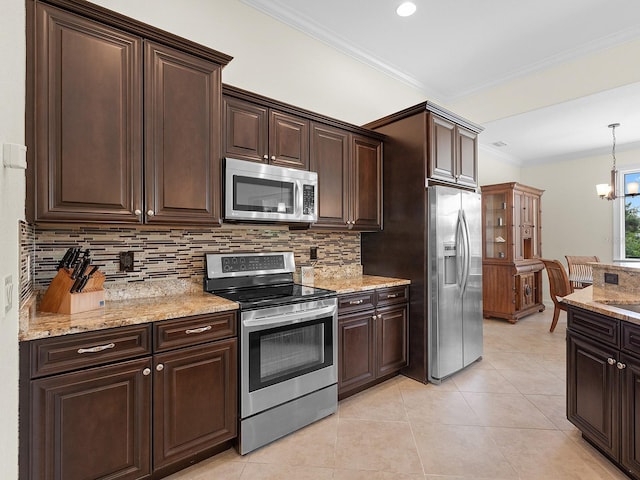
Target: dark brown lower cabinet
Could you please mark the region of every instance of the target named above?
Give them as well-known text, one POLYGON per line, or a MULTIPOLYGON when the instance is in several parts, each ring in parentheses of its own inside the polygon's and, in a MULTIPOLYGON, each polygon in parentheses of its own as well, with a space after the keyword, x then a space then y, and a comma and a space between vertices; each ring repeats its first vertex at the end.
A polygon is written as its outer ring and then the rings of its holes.
POLYGON ((172 351, 154 356, 154 433, 154 454, 153 458, 154 470, 165 467, 205 449, 235 437, 236 433, 237 376, 236 372, 237 340, 233 338, 199 346, 172 351))
POLYGON ((31 415, 31 479, 82 480, 98 478, 121 479, 137 479, 149 474, 151 465, 149 447, 151 396, 151 378, 143 372, 150 371, 151 357, 142 359, 34 380, 31 385, 32 404, 31 415))
POLYGON ((568 373, 567 382, 570 386, 567 397, 567 417, 575 425, 594 443, 603 451, 615 457, 619 456, 620 440, 619 426, 620 422, 620 374, 614 363, 613 367, 608 363, 608 359, 617 359, 615 348, 597 345, 578 334, 570 333, 567 337, 568 373))
POLYGON ((20 442, 20 478, 26 480, 90 480, 99 479, 120 480, 160 478, 229 447, 237 434, 237 340, 236 313, 231 311, 144 324, 40 339, 21 343, 20 442))
POLYGON ((381 308, 377 310, 376 321, 377 330, 376 334, 377 346, 377 353, 376 376, 381 377, 391 373, 395 373, 407 365, 407 337, 408 305, 400 305, 389 307, 381 308))
POLYGON ((582 433, 583 437, 606 455, 631 478, 640 480, 640 326, 610 317, 569 306, 567 341, 567 417, 582 433))
POLYGON ((408 290, 407 286, 401 286, 360 293, 339 296, 338 339, 339 359, 338 394, 341 399, 365 389, 398 373, 407 363, 408 290))
POLYGON ((339 317, 339 335, 338 339, 339 345, 339 394, 355 389, 376 379, 374 340, 375 340, 374 316, 375 310, 363 312, 339 317))

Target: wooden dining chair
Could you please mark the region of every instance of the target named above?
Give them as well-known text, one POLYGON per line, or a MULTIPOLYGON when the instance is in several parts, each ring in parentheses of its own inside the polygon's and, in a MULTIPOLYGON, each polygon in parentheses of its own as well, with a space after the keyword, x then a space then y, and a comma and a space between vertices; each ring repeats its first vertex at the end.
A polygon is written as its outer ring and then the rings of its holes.
POLYGON ((557 260, 550 260, 542 259, 549 278, 550 294, 552 300, 554 304, 554 309, 553 318, 550 329, 550 333, 555 330, 561 310, 567 311, 567 308, 565 304, 561 303, 562 297, 563 297, 573 292, 573 288, 570 282, 566 271, 563 264, 557 260))
POLYGON ((592 266, 588 263, 596 262, 600 262, 599 257, 595 256, 565 256, 568 266, 570 283, 574 289, 578 289, 583 288, 592 284, 593 273, 592 266))

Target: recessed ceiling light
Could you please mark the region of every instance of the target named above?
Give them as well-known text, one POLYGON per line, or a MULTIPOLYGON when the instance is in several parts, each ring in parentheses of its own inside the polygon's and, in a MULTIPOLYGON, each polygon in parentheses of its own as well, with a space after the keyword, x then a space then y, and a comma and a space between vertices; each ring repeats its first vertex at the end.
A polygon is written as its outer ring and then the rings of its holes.
POLYGON ((398 6, 396 11, 397 15, 401 16, 402 17, 407 17, 413 15, 415 12, 417 7, 416 6, 413 2, 405 2, 398 6))
POLYGON ((508 144, 503 141, 496 141, 491 144, 497 147, 504 147, 508 144))

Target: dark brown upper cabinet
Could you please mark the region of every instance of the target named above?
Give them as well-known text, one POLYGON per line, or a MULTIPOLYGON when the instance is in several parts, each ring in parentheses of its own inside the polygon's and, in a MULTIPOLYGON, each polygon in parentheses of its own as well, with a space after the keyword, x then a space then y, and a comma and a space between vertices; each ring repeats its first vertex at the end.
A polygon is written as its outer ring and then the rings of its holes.
POLYGON ((221 75, 221 65, 151 42, 145 42, 145 160, 144 164, 146 193, 145 204, 145 222, 150 223, 168 223, 209 224, 218 222, 220 218, 220 173, 219 142, 221 131, 220 119, 221 75))
POLYGON ((382 167, 382 141, 356 134, 313 122, 311 138, 311 170, 318 173, 318 221, 311 228, 325 228, 347 230, 380 230, 382 221, 381 177, 382 167))
POLYGON ((267 107, 244 101, 236 98, 225 96, 223 102, 225 132, 224 137, 223 156, 305 170, 309 170, 309 120, 267 107))
POLYGON ((382 141, 358 135, 353 135, 352 146, 351 171, 351 190, 350 227, 359 230, 379 230, 382 226, 382 141))
POLYGON ((477 133, 460 126, 453 122, 432 113, 429 116, 429 132, 428 137, 432 139, 428 156, 428 168, 430 178, 456 184, 473 187, 477 187, 477 133))
POLYGON ((318 221, 311 225, 311 229, 369 231, 376 231, 382 229, 382 186, 383 136, 369 130, 334 119, 228 85, 223 85, 223 156, 308 170, 318 173, 318 221))
POLYGON ((364 127, 387 135, 390 146, 387 150, 387 161, 391 157, 392 169, 402 168, 403 157, 410 155, 412 159, 419 159, 424 162, 420 167, 422 171, 417 177, 423 177, 430 182, 472 189, 477 188, 477 170, 478 166, 477 143, 478 134, 482 131, 482 127, 429 101, 427 101, 367 124, 364 127))
POLYGON ((220 219, 219 158, 221 68, 232 58, 86 2, 53 0, 49 4, 27 1, 27 115, 28 175, 27 200, 29 219, 36 222, 215 224, 220 219))
POLYGON ((343 228, 348 227, 351 186, 349 181, 351 168, 350 161, 351 152, 350 143, 350 136, 348 132, 321 124, 313 123, 311 127, 311 170, 318 173, 318 222, 313 226, 319 226, 343 228))

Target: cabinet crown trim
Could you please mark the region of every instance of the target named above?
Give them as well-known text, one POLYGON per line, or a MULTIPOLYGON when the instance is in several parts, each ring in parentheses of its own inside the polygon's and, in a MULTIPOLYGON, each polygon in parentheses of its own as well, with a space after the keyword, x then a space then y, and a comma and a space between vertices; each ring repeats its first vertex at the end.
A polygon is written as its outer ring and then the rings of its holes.
POLYGON ((38 3, 51 5, 85 17, 128 32, 184 51, 210 60, 225 66, 234 58, 223 53, 140 21, 84 0, 28 0, 34 4, 38 3))
POLYGON ((450 121, 458 125, 468 129, 475 133, 479 133, 483 131, 484 127, 460 116, 430 101, 426 101, 366 124, 362 127, 370 129, 376 129, 399 120, 424 112, 429 113, 433 113, 450 121))

